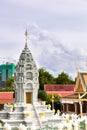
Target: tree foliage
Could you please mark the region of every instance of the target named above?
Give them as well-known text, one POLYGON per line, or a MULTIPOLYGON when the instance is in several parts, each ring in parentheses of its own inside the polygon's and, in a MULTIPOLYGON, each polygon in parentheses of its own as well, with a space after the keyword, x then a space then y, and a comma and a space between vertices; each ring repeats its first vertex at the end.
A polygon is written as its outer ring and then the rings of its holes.
POLYGON ((45 91, 43 90, 39 90, 38 93, 38 98, 42 100, 42 101, 46 101, 47 97, 47 95, 45 91))
POLYGON ((63 72, 60 74, 59 74, 56 80, 56 83, 59 84, 75 84, 75 80, 74 82, 72 79, 67 73, 63 72))
POLYGON ((14 91, 14 77, 11 77, 7 79, 5 83, 6 87, 6 91, 14 91))
POLYGON ((5 82, 5 87, 0 87, 0 91, 2 92, 9 91, 14 91, 14 77, 12 77, 8 78, 5 82))
POLYGON ((6 88, 4 87, 0 87, 0 92, 5 92, 6 90, 6 88))
POLYGON ((40 69, 39 70, 39 86, 40 84, 39 88, 40 90, 44 90, 44 84, 75 84, 75 82, 67 73, 63 72, 60 73, 57 78, 53 77, 50 73, 43 68, 42 68, 40 69))
POLYGON ((44 90, 44 84, 54 84, 55 82, 54 77, 47 71, 43 68, 39 69, 39 80, 40 88, 38 89, 44 90))

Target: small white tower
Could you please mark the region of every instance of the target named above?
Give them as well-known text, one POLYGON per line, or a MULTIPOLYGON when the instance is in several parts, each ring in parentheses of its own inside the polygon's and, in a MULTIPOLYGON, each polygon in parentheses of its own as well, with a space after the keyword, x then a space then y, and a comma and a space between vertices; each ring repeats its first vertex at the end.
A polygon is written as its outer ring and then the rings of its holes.
POLYGON ((37 102, 38 91, 39 87, 38 77, 39 75, 38 70, 36 66, 35 61, 34 61, 31 53, 29 49, 28 48, 27 43, 27 39, 28 33, 26 29, 25 33, 26 39, 25 46, 21 54, 18 62, 16 66, 16 70, 14 76, 15 77, 14 80, 15 96, 15 102, 18 103, 23 104, 27 104, 37 102))

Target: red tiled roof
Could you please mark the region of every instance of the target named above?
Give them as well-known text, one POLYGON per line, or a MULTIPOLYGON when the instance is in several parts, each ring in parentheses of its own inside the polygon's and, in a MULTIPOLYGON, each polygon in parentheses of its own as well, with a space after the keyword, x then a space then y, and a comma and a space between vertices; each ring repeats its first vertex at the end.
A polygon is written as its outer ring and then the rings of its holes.
POLYGON ((9 103, 10 103, 14 102, 14 99, 0 99, 0 104, 9 103))
POLYGON ((51 85, 47 84, 49 85, 44 85, 44 90, 47 91, 74 91, 74 89, 75 85, 61 85, 63 84, 59 85, 51 85))
POLYGON ((74 89, 75 85, 61 85, 55 84, 57 85, 51 85, 47 84, 45 85, 44 86, 44 90, 45 90, 47 94, 57 94, 61 97, 70 95, 74 93, 74 89))
POLYGON ((0 104, 4 103, 13 102, 14 102, 13 93, 15 92, 0 92, 0 104))

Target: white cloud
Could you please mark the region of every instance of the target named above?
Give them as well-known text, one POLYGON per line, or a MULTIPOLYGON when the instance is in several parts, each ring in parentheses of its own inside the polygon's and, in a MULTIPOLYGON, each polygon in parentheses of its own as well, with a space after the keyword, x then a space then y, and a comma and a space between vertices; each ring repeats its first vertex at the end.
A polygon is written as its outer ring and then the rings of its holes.
MULTIPOLYGON (((39 27, 39 31, 38 29, 34 27, 34 32, 32 31, 33 29, 31 29, 31 32, 30 38, 32 42, 31 47, 31 48, 33 52, 34 57, 36 57, 37 62, 38 60, 39 66, 43 66, 44 67, 48 70, 54 74, 57 74, 62 71, 65 71, 71 74, 71 71, 74 75, 76 73, 75 64, 78 63, 79 63, 79 67, 86 68, 84 67, 85 65, 87 55, 87 53, 84 47, 81 50, 81 46, 85 45, 83 44, 78 44, 77 48, 72 38, 71 40, 71 42, 72 40, 74 44, 71 45, 71 49, 70 46, 70 44, 65 44, 67 41, 64 43, 60 42, 62 41, 60 40, 56 37, 55 33, 46 31, 39 27), (32 38, 34 37, 37 36, 37 40, 32 38), (45 34, 44 36, 44 32, 46 32, 45 34), (31 37, 32 36, 33 34, 33 37, 31 37)), ((72 35, 68 35, 72 37, 68 37, 71 38, 73 37, 71 36, 75 34, 73 32, 72 35)), ((33 28, 33 26, 31 27, 33 28)), ((67 37, 66 39, 68 39, 67 37)))
POLYGON ((0 5, 0 18, 1 16, 0 25, 0 55, 2 58, 5 57, 11 57, 7 59, 13 59, 11 58, 18 60, 20 54, 24 46, 25 39, 24 34, 24 30, 28 25, 29 35, 29 47, 38 66, 46 67, 51 73, 55 74, 55 75, 61 71, 66 71, 73 75, 76 72, 75 67, 75 63, 76 63, 83 69, 85 69, 85 63, 87 56, 87 50, 86 52, 87 44, 87 36, 86 38, 87 32, 87 2, 84 0, 50 0, 19 0, 9 0, 5 1, 2 1, 0 5))

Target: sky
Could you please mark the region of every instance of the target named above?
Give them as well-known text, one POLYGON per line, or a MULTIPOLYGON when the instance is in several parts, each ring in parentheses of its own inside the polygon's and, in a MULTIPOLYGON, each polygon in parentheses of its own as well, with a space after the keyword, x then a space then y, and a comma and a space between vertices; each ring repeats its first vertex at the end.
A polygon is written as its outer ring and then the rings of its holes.
POLYGON ((25 38, 24 33, 27 27, 28 33, 28 46, 38 67, 39 68, 43 67, 45 69, 49 72, 55 77, 63 71, 67 73, 74 79, 77 75, 77 68, 81 70, 87 70, 87 65, 86 67, 87 61, 87 0, 1 0, 0 3, 0 64, 7 62, 17 62, 22 51, 25 45, 25 38))

